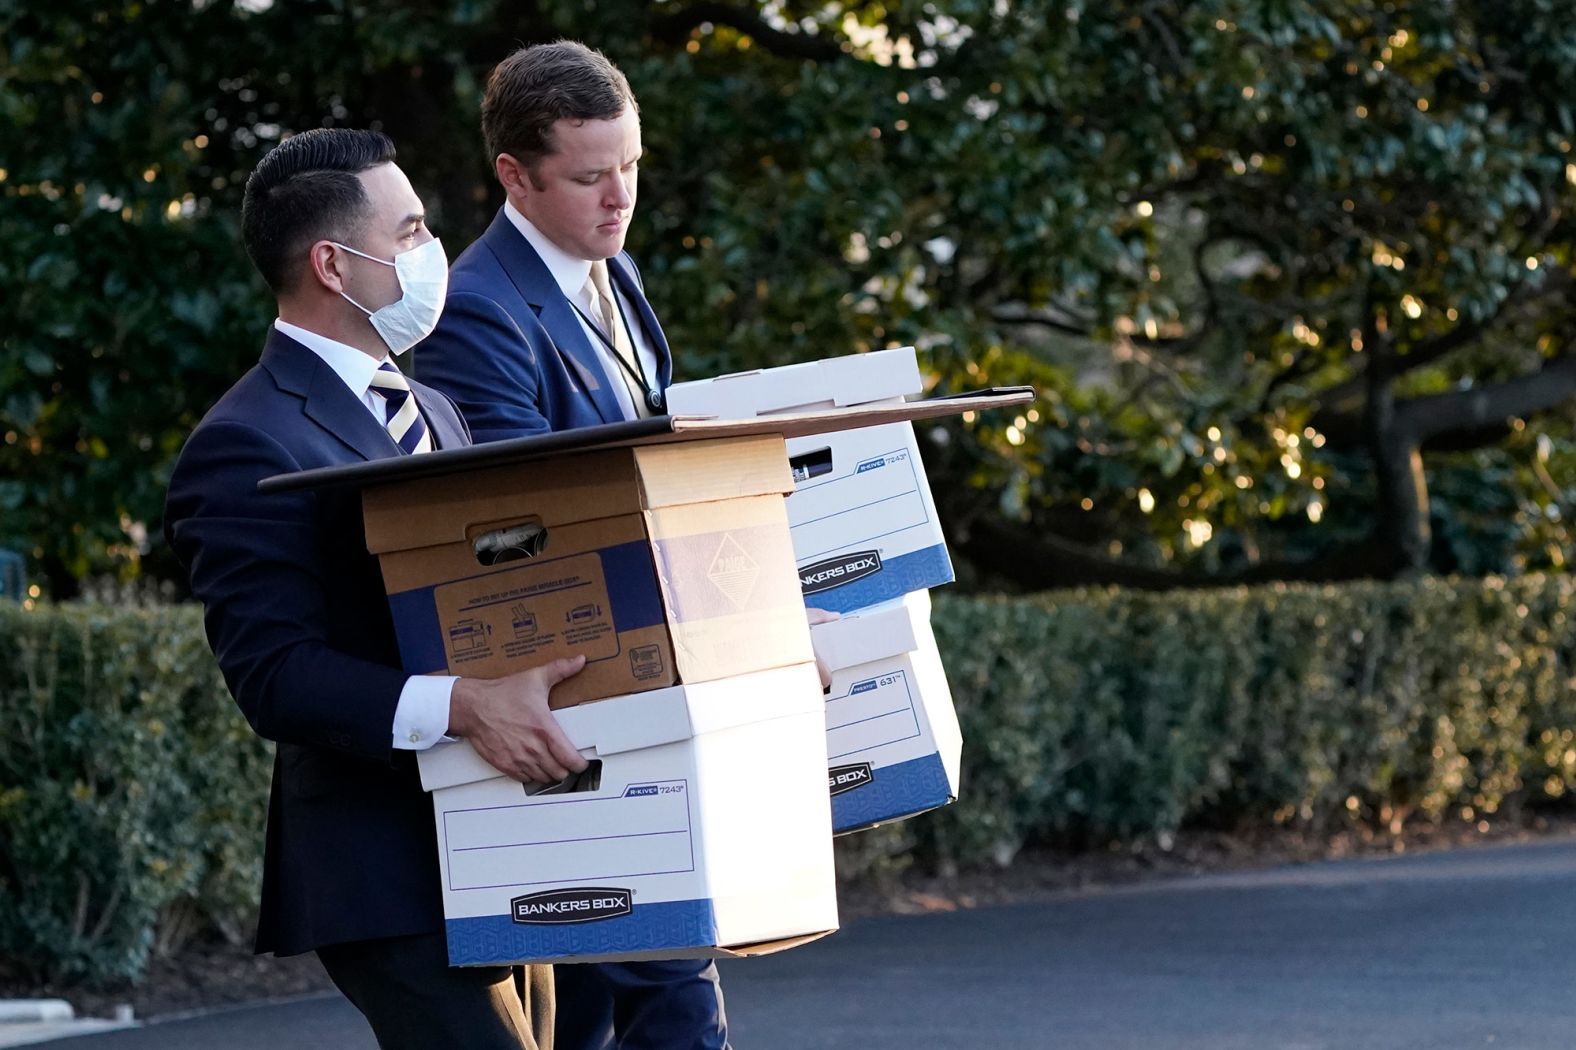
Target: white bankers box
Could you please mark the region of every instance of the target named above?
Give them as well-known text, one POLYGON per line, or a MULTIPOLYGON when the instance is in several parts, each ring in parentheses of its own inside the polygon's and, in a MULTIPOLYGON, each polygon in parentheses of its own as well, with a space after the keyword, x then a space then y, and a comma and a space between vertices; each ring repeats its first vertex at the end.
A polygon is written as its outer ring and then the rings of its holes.
POLYGON ((834 833, 843 833, 910 816, 949 803, 958 796, 961 736, 953 703, 929 621, 930 603, 927 592, 917 592, 895 601, 859 611, 834 622, 813 626, 810 633, 817 657, 832 675, 825 706, 829 790, 832 802, 834 833))
POLYGON ((418 757, 424 785, 433 795, 450 961, 452 965, 601 961, 761 954, 811 940, 838 927, 827 795, 824 703, 814 664, 802 664, 583 704, 555 712, 563 730, 593 765, 577 791, 534 794, 489 766, 464 742, 440 745, 418 757))
MULTIPOLYGON (((796 487, 787 504, 796 561, 806 605, 847 612, 952 581, 954 577, 911 423, 901 422, 787 440, 787 449, 796 487)), ((673 385, 667 392, 668 410, 675 415, 707 415, 734 419, 899 400, 922 389, 914 349, 904 347, 673 385)))

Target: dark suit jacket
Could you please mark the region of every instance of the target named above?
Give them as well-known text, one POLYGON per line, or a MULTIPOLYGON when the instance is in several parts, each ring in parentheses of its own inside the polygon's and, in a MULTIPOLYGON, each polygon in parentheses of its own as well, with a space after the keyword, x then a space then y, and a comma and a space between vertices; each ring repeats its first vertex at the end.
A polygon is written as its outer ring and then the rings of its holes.
MULTIPOLYGON (((461 254, 451 269, 446 305, 435 332, 415 348, 415 375, 455 400, 478 443, 623 420, 599 354, 572 307, 539 255, 501 210, 485 234, 461 254)), ((665 390, 672 378, 671 352, 628 254, 607 260, 611 280, 634 309, 628 320, 640 324, 658 359, 658 387, 665 390)))
MULTIPOLYGON (((192 591, 204 606, 207 634, 230 691, 256 732, 278 743, 271 794, 257 950, 289 955, 336 943, 443 929, 431 799, 422 792, 412 753, 391 748, 393 714, 405 682, 378 564, 365 548, 359 494, 342 490, 259 495, 256 482, 274 474, 401 455, 397 445, 327 364, 302 345, 273 329, 258 364, 212 408, 187 441, 171 479, 165 514, 166 537, 189 572, 192 591)), ((411 383, 436 448, 470 444, 465 424, 442 394, 411 383)))

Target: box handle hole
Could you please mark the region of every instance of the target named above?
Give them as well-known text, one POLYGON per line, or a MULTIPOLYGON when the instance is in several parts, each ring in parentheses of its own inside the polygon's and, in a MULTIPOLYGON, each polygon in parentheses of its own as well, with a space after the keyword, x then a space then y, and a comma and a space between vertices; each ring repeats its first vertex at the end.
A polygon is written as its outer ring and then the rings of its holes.
POLYGON ((831 473, 833 469, 833 457, 830 447, 824 447, 789 458, 792 478, 795 484, 831 473))
POLYGON ((585 769, 578 773, 572 773, 562 780, 544 785, 526 785, 526 792, 528 796, 593 792, 599 790, 601 785, 602 761, 598 759, 590 761, 585 769))
POLYGON ((545 551, 548 539, 548 529, 539 521, 528 521, 507 526, 490 529, 475 536, 471 542, 476 559, 482 566, 492 566, 511 561, 533 558, 545 551))

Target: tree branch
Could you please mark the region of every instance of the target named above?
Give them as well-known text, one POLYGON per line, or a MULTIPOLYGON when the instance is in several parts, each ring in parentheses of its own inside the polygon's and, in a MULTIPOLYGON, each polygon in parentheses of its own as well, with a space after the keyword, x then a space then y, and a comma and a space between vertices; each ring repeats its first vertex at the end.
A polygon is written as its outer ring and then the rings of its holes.
POLYGON ((1511 419, 1529 416, 1557 406, 1576 396, 1576 353, 1568 350, 1535 372, 1493 385, 1410 399, 1397 406, 1397 427, 1417 442, 1438 440, 1462 432, 1484 431, 1502 425, 1511 419))
POLYGON ((1134 565, 1105 555, 1093 548, 1059 536, 995 518, 980 517, 951 537, 952 546, 975 566, 1027 590, 1113 585, 1144 590, 1202 589, 1283 580, 1330 582, 1368 578, 1385 573, 1385 567, 1377 548, 1368 544, 1356 545, 1307 562, 1265 562, 1224 574, 1134 565))
POLYGON ((728 26, 748 35, 765 50, 779 57, 825 62, 845 58, 846 53, 838 41, 801 33, 784 31, 769 24, 753 10, 747 10, 719 0, 694 0, 680 9, 654 16, 649 23, 649 33, 655 40, 673 46, 682 46, 694 29, 707 22, 728 26))
MULTIPOLYGON (((1491 330, 1512 319, 1511 313, 1557 295, 1568 295, 1575 281, 1563 270, 1552 274, 1533 292, 1525 282, 1513 289, 1490 316, 1480 321, 1466 321, 1437 336, 1414 345, 1406 354, 1394 356, 1391 364, 1396 375, 1408 373, 1435 363, 1452 353, 1476 342, 1491 330)), ((1366 388, 1363 376, 1359 374, 1328 389, 1318 396, 1319 403, 1333 413, 1352 412, 1366 388)))
POLYGON ((1096 337, 1091 327, 1069 319, 1066 315, 1051 308, 1040 310, 1027 309, 1009 311, 998 307, 990 312, 991 323, 1003 326, 1026 327, 1041 327, 1064 334, 1089 339, 1096 337))

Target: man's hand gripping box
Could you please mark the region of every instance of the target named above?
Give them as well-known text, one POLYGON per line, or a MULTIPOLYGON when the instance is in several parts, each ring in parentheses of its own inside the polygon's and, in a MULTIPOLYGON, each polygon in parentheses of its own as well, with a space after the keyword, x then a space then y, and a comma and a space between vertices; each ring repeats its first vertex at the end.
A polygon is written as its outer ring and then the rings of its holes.
POLYGON ((832 802, 834 834, 848 832, 911 816, 953 801, 958 796, 961 735, 949 688, 929 622, 930 601, 926 591, 810 628, 818 661, 832 676, 825 703, 828 785, 832 802))
MULTIPOLYGON (((837 611, 852 610, 953 581, 954 577, 911 423, 901 422, 787 440, 795 488, 787 505, 801 587, 807 605, 837 611)), ((713 415, 728 420, 818 409, 895 402, 922 389, 914 348, 901 348, 676 384, 667 391, 668 409, 676 415, 713 415)))
POLYGON ((424 785, 433 795, 450 961, 453 965, 601 961, 761 954, 806 942, 837 928, 822 694, 814 665, 803 663, 742 676, 584 704, 556 712, 562 728, 592 764, 569 792, 537 793, 491 768, 464 742, 440 745, 418 757, 424 785))

